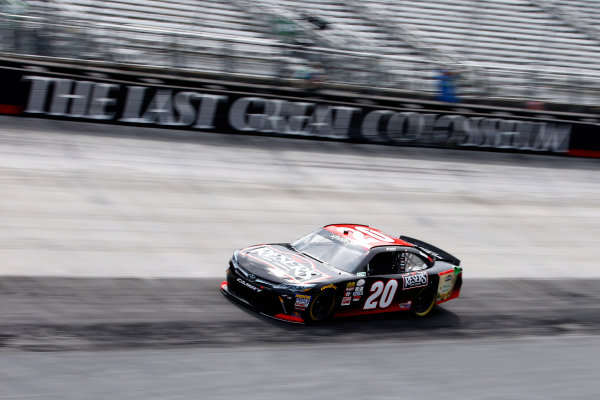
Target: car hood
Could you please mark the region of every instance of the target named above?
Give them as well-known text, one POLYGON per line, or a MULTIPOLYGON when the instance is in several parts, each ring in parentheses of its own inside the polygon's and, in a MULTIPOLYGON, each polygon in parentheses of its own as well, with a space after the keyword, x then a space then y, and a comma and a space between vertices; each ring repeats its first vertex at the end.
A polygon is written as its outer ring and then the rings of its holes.
POLYGON ((324 281, 340 274, 340 272, 330 267, 325 264, 294 250, 291 246, 284 244, 269 244, 250 247, 236 251, 234 257, 239 266, 249 273, 261 278, 277 283, 300 284, 314 283, 324 281))

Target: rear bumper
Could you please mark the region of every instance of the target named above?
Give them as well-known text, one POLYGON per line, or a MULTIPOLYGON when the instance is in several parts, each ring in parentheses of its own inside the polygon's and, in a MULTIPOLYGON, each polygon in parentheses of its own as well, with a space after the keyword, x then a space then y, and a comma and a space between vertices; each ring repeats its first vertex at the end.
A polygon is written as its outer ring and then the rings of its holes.
POLYGON ((291 323, 304 324, 305 320, 299 316, 289 315, 282 312, 278 313, 272 313, 266 312, 260 308, 250 302, 229 289, 228 282, 224 280, 220 285, 220 289, 223 294, 227 297, 253 310, 262 315, 278 320, 291 323))
POLYGON ((459 297, 462 286, 462 273, 463 272, 459 273, 454 286, 452 292, 449 297, 445 298, 446 299, 439 300, 435 303, 438 305, 446 302, 459 297))

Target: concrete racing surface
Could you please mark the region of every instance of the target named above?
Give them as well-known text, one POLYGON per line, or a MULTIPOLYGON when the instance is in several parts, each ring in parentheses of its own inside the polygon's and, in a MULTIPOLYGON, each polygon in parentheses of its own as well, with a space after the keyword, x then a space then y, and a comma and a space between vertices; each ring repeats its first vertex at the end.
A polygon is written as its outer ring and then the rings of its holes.
POLYGON ((6 117, 0 117, 0 399, 254 399, 309 398, 428 399, 444 397, 468 399, 591 399, 599 397, 600 333, 600 163, 596 160, 549 156, 395 147, 237 135, 224 135, 6 117), (463 294, 423 320, 401 315, 344 320, 315 326, 290 325, 261 317, 222 297, 217 288, 233 250, 256 243, 289 241, 326 223, 365 222, 393 234, 405 234, 431 242, 459 257, 465 270, 463 294))
POLYGON ((394 235, 404 234, 433 243, 462 259, 466 277, 600 277, 600 245, 600 162, 594 159, 369 145, 237 135, 208 134, 94 124, 0 117, 0 248, 2 255, 0 275, 135 277, 219 277, 234 249, 260 243, 290 241, 328 223, 352 222, 368 224, 394 235))

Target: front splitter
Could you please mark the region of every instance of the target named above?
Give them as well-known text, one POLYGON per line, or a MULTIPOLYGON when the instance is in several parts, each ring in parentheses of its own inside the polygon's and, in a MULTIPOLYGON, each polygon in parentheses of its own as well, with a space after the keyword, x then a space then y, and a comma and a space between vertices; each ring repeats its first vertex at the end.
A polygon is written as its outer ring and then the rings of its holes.
POLYGON ((228 289, 227 281, 223 281, 220 285, 220 289, 223 294, 227 297, 234 300, 243 305, 264 316, 280 321, 297 324, 306 324, 305 320, 299 317, 288 315, 283 313, 272 315, 265 313, 261 311, 255 306, 246 300, 240 297, 228 289))

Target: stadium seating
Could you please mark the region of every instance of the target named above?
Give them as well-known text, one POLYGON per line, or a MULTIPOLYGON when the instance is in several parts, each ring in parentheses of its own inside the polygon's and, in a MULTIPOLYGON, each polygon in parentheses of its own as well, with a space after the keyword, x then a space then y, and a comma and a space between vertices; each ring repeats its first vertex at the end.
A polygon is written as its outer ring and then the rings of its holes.
POLYGON ((587 32, 591 27, 592 35, 597 41, 600 40, 600 31, 597 26, 600 19, 600 10, 598 2, 594 0, 545 0, 541 5, 546 7, 544 8, 553 8, 564 17, 566 16, 568 20, 573 21, 577 24, 583 24, 588 25, 584 28, 587 32))
MULTIPOLYGON (((422 62, 425 57, 434 66, 446 59, 451 68, 476 70, 489 81, 486 89, 506 94, 514 93, 518 96, 535 95, 527 86, 534 80, 538 87, 549 83, 546 93, 537 93, 542 97, 557 96, 578 81, 586 81, 592 85, 599 85, 600 67, 600 38, 590 37, 590 32, 563 15, 572 15, 591 26, 595 26, 600 17, 597 2, 580 0, 531 1, 527 0, 487 0, 483 1, 463 0, 404 0, 400 1, 380 0, 345 1, 287 0, 258 0, 263 3, 276 3, 298 14, 307 13, 318 16, 329 22, 327 33, 332 36, 346 38, 340 42, 347 48, 387 55, 394 54, 402 56, 407 62, 422 62)), ((386 62, 390 72, 406 73, 406 65, 386 62)))
POLYGON ((504 65, 532 65, 548 67, 584 69, 600 71, 600 58, 597 53, 598 43, 577 30, 525 0, 510 0, 478 2, 467 0, 440 0, 388 2, 384 0, 368 0, 372 7, 384 8, 392 20, 399 24, 404 24, 421 35, 424 40, 432 42, 442 50, 447 49, 458 52, 468 59, 486 67, 496 67, 504 65))
POLYGON ((334 38, 335 42, 345 49, 358 51, 380 53, 388 53, 392 52, 410 53, 410 49, 403 43, 395 43, 402 45, 397 48, 390 48, 387 32, 360 14, 348 4, 337 1, 330 1, 308 0, 304 1, 292 0, 257 0, 262 4, 284 8, 291 12, 298 18, 311 16, 320 18, 327 22, 327 27, 322 34, 334 38))
POLYGON ((233 0, 216 2, 207 0, 57 0, 51 1, 29 0, 32 9, 42 16, 52 15, 55 21, 74 23, 82 36, 94 44, 80 54, 92 58, 111 56, 114 60, 176 66, 181 65, 192 68, 223 70, 223 59, 233 54, 247 58, 236 63, 235 72, 270 76, 282 72, 273 60, 297 61, 300 56, 281 49, 283 38, 277 36, 274 21, 280 19, 292 20, 301 36, 310 36, 319 47, 362 54, 371 63, 359 64, 336 53, 323 59, 330 63, 329 77, 334 80, 357 82, 360 74, 355 71, 348 76, 341 64, 354 64, 368 73, 375 69, 384 73, 378 83, 382 86, 406 87, 426 91, 435 91, 434 75, 439 67, 448 67, 477 73, 477 82, 469 81, 474 75, 465 74, 463 85, 486 84, 485 92, 503 96, 535 96, 544 98, 560 96, 565 90, 572 92, 573 83, 582 82, 588 87, 600 88, 600 31, 595 27, 600 19, 600 10, 595 0, 350 0, 233 0), (525 87, 534 81, 538 94, 525 87), (177 62, 173 61, 173 49, 180 51, 177 62))
MULTIPOLYGON (((277 42, 269 37, 270 29, 260 18, 250 17, 249 11, 232 2, 215 2, 207 0, 57 0, 50 2, 39 0, 30 0, 33 11, 55 23, 71 25, 80 39, 87 41, 87 49, 79 55, 85 58, 98 58, 124 62, 143 62, 151 65, 170 66, 182 66, 210 70, 225 70, 225 60, 231 53, 241 56, 247 53, 254 57, 275 57, 279 52, 272 46, 277 42), (49 5, 55 8, 50 11, 49 5)), ((244 66, 248 73, 270 73, 263 67, 249 63, 244 66)), ((64 46, 65 55, 70 56, 68 46, 64 46)))
POLYGON ((65 16, 75 20, 91 22, 99 22, 128 25, 142 26, 172 30, 180 30, 188 32, 205 32, 245 37, 262 37, 264 33, 264 26, 258 21, 247 18, 246 12, 230 2, 216 2, 205 0, 112 0, 106 1, 84 0, 60 0, 56 2, 61 6, 65 16))

